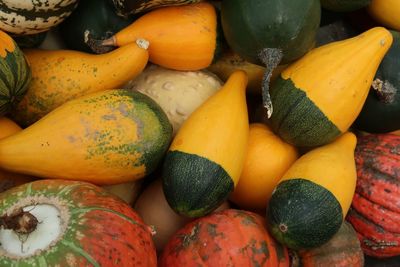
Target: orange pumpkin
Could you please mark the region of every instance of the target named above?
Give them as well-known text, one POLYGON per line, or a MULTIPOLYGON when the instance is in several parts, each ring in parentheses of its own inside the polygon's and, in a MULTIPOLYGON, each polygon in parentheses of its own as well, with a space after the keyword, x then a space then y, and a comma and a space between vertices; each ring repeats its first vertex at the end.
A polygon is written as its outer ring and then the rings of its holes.
POLYGON ((250 124, 246 158, 242 172, 238 183, 230 197, 231 201, 243 208, 251 210, 265 210, 269 199, 275 187, 284 173, 299 156, 297 149, 294 146, 284 142, 281 138, 273 133, 265 124, 257 123, 250 124))
POLYGON ((227 209, 195 220, 187 224, 173 235, 164 249, 160 259, 159 267, 192 266, 252 266, 275 267, 288 267, 290 262, 288 254, 288 250, 273 239, 265 228, 265 221, 263 217, 257 214, 246 211, 231 209, 227 209))

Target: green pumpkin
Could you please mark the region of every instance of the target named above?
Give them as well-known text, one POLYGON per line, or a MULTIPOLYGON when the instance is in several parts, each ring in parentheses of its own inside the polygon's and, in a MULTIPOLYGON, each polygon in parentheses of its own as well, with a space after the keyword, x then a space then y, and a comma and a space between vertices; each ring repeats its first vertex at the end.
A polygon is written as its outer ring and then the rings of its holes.
POLYGON ((371 89, 360 113, 353 125, 354 128, 371 133, 386 133, 400 129, 400 32, 392 31, 393 39, 393 43, 380 65, 375 76, 375 80, 374 87, 377 89, 371 88, 371 89))
POLYGON ((11 107, 19 102, 27 91, 28 85, 31 79, 31 71, 23 53, 20 49, 17 44, 9 35, 2 31, 0 31, 0 116, 5 115, 11 108, 11 107))
POLYGON ((288 63, 304 55, 314 45, 316 32, 320 23, 321 11, 319 0, 282 0, 278 1, 274 0, 223 0, 221 10, 221 15, 222 25, 225 37, 230 47, 245 60, 255 64, 263 65, 263 61, 259 57, 259 53, 266 48, 271 48, 280 49, 283 53, 283 57, 281 63, 288 63))
POLYGON ((99 50, 98 43, 103 40, 109 38, 123 28, 127 26, 135 20, 135 18, 125 18, 118 16, 113 8, 112 4, 109 3, 109 0, 86 0, 84 1, 80 1, 77 8, 60 26, 60 32, 62 32, 62 37, 67 47, 71 49, 91 53, 95 52, 98 53, 104 52, 99 50))

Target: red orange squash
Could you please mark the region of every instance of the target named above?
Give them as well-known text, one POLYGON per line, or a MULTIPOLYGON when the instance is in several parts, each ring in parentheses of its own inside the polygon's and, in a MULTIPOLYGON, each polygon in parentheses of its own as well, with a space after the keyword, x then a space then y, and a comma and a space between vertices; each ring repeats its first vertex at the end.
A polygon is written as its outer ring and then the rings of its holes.
POLYGON ((353 199, 351 209, 346 219, 353 225, 358 234, 364 253, 370 256, 383 258, 400 255, 400 145, 400 136, 392 134, 370 134, 359 137, 355 153, 355 157, 357 169, 357 181, 356 192, 353 199))
POLYGON ((160 259, 160 267, 179 266, 252 266, 275 267, 289 267, 289 258, 287 249, 278 243, 270 236, 265 227, 265 220, 261 216, 251 212, 232 209, 227 209, 192 221, 175 233, 166 246, 160 259))

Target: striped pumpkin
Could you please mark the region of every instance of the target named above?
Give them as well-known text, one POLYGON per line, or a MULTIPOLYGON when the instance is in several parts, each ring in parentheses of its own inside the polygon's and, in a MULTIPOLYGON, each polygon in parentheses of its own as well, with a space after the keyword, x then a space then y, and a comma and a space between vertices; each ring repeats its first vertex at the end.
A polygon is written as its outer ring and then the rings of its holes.
POLYGON ((12 106, 20 101, 26 92, 29 83, 31 79, 31 73, 30 68, 24 56, 24 55, 15 42, 9 35, 2 31, 0 31, 0 116, 6 114, 12 106))
POLYGON ((34 1, 28 0, 6 0, 4 1, 0 1, 0 29, 16 35, 22 35, 33 34, 46 31, 57 25, 70 15, 76 7, 78 3, 78 0, 38 0, 34 1))
POLYGON ((151 235, 151 230, 131 207, 120 199, 111 195, 104 190, 92 184, 74 181, 56 180, 40 180, 15 187, 0 194, 0 266, 60 266, 64 267, 89 266, 95 267, 108 266, 114 266, 157 267, 156 251, 151 235), (20 219, 24 219, 22 225, 20 219))

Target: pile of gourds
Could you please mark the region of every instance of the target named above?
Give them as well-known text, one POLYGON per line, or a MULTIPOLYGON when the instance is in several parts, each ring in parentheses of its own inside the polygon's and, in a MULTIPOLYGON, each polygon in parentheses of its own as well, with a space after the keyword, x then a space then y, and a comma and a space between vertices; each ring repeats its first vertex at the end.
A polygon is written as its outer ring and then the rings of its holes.
POLYGON ((391 258, 400 255, 400 110, 400 3, 395 0, 280 0, 224 0, 220 1, 192 0, 105 0, 33 1, 17 0, 0 3, 0 196, 0 266, 165 266, 364 266, 364 257, 391 258), (52 34, 60 43, 50 48, 45 46, 52 34))

